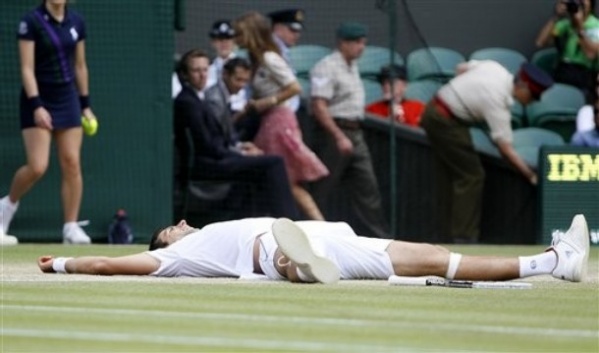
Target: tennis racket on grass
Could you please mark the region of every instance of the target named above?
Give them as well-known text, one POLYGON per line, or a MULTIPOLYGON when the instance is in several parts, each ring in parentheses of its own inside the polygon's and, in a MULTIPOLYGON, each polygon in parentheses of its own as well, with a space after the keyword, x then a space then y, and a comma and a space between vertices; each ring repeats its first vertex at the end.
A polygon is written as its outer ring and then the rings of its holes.
POLYGON ((500 282, 482 281, 451 280, 438 277, 410 277, 393 275, 389 277, 388 282, 390 285, 401 286, 420 286, 424 287, 429 286, 433 286, 457 288, 467 288, 490 289, 531 289, 533 284, 525 282, 501 281, 500 282))

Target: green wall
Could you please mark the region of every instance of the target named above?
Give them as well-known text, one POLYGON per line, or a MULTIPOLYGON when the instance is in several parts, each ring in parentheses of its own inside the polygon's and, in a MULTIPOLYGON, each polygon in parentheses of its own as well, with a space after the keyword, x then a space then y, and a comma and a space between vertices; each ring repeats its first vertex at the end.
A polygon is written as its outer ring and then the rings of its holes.
MULTIPOLYGON (((96 242, 106 241, 108 223, 118 208, 125 208, 129 213, 137 242, 145 242, 156 227, 170 223, 172 216, 172 137, 170 84, 174 43, 173 36, 174 10, 173 1, 157 0, 80 0, 72 2, 71 7, 81 13, 86 20, 88 35, 86 42, 92 107, 99 119, 100 127, 97 136, 85 138, 82 153, 82 164, 84 180, 84 195, 80 215, 81 220, 89 219, 92 223, 85 228, 96 242)), ((14 172, 25 161, 18 121, 18 98, 20 87, 16 34, 20 17, 28 10, 38 5, 40 1, 9 0, 0 3, 0 195, 6 195, 14 172)), ((22 200, 20 208, 9 231, 22 241, 53 242, 62 240, 62 210, 60 198, 60 170, 53 150, 51 164, 47 174, 22 200)))

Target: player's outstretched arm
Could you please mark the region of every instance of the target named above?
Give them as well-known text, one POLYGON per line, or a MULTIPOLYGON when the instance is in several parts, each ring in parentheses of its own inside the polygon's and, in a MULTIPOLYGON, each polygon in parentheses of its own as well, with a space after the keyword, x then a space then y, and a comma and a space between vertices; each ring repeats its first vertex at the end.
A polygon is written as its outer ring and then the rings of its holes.
POLYGON ((145 253, 112 258, 99 256, 87 256, 75 258, 55 258, 52 256, 41 256, 38 260, 38 265, 42 272, 49 273, 65 273, 82 274, 105 275, 148 275, 158 269, 160 265, 160 261, 145 253))

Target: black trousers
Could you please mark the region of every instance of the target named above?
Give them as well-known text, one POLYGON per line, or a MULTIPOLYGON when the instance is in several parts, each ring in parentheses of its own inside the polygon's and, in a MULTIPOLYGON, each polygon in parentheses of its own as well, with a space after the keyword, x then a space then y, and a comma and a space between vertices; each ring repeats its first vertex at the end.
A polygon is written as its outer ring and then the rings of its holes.
POLYGON ((234 181, 249 182, 256 185, 258 199, 256 204, 264 206, 265 215, 276 217, 286 217, 292 219, 298 219, 299 213, 292 195, 283 159, 277 156, 245 156, 239 155, 225 158, 218 161, 208 161, 202 158, 196 159, 192 173, 192 179, 227 181, 234 181))

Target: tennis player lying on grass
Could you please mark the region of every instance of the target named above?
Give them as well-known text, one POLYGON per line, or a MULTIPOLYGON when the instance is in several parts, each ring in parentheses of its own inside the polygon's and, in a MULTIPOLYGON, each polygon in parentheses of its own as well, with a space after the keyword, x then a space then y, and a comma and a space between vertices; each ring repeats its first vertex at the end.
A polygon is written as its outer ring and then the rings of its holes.
POLYGON ((184 221, 156 232, 152 238, 149 251, 132 255, 112 258, 90 256, 74 258, 43 256, 39 258, 38 265, 43 272, 48 272, 108 275, 148 275, 164 277, 184 276, 199 277, 250 277, 254 274, 262 274, 273 280, 288 280, 294 282, 310 282, 333 283, 340 279, 388 279, 391 275, 410 276, 440 276, 448 279, 490 281, 507 280, 551 273, 556 278, 576 282, 583 280, 586 272, 590 240, 586 221, 583 215, 576 215, 567 233, 554 237, 552 246, 545 252, 531 256, 505 258, 474 256, 463 256, 436 245, 357 236, 348 224, 341 222, 305 221, 293 222, 287 219, 253 218, 216 223, 197 229, 190 226, 184 221))

